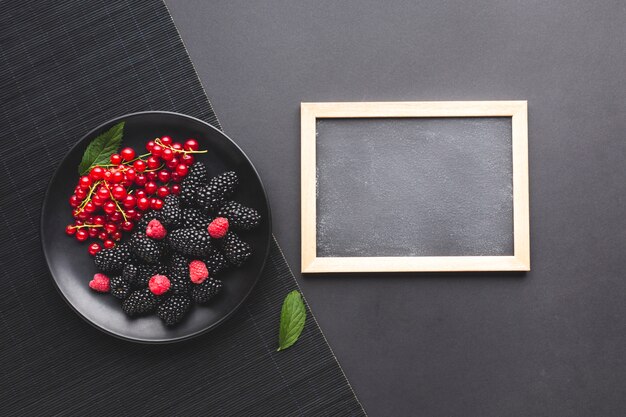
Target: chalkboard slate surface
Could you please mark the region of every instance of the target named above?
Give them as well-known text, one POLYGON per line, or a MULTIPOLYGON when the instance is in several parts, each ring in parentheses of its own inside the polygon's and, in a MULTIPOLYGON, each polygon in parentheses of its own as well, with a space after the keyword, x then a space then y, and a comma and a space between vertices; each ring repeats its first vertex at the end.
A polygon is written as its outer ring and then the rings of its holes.
POLYGON ((444 118, 321 118, 316 121, 317 235, 317 257, 422 256, 513 256, 513 217, 512 134, 511 117, 451 117, 444 118))

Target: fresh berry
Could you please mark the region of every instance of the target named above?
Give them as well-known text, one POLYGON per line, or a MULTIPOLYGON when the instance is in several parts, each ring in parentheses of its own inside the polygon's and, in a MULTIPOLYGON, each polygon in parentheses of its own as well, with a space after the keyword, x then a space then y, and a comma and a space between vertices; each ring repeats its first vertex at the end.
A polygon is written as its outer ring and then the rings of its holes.
POLYGON ((105 293, 109 292, 110 288, 110 279, 105 275, 101 273, 96 273, 93 278, 89 283, 89 287, 93 290, 98 292, 105 293))
POLYGON ((243 241, 233 232, 228 232, 224 239, 224 243, 222 249, 226 258, 227 258, 229 262, 236 266, 240 266, 248 259, 251 254, 251 249, 249 244, 243 241))
POLYGON ((132 285, 138 288, 146 288, 150 279, 155 275, 164 275, 169 276, 169 269, 166 265, 159 263, 154 264, 142 264, 138 266, 138 270, 133 281, 130 281, 132 285))
POLYGON ((128 316, 136 316, 151 313, 156 307, 158 303, 157 297, 147 288, 131 292, 122 304, 122 309, 128 316))
POLYGON ((219 239, 225 236, 228 231, 229 225, 229 220, 224 217, 217 217, 209 224, 208 228, 208 232, 211 237, 215 239, 219 239))
POLYGON ((158 296, 165 294, 170 288, 170 281, 167 276, 157 274, 151 277, 148 282, 148 287, 152 293, 158 296))
POLYGON ((199 145, 197 141, 194 139, 188 139, 184 144, 184 149, 188 151, 196 151, 199 149, 199 145))
POLYGON ((200 257, 200 258, 209 254, 211 249, 210 242, 210 237, 205 229, 204 231, 193 229, 178 229, 168 234, 168 241, 171 248, 175 251, 181 254, 192 257, 200 257))
POLYGON ((138 283, 138 281, 137 276, 139 271, 139 267, 134 264, 130 263, 127 263, 124 267, 122 272, 121 277, 123 280, 132 285, 134 285, 138 283))
POLYGON ((195 191, 195 204, 205 209, 205 210, 212 211, 218 208, 224 201, 226 196, 225 189, 216 184, 210 183, 209 185, 203 186, 199 186, 195 191))
POLYGON ((194 208, 186 208, 182 210, 182 216, 181 224, 182 228, 194 228, 194 229, 206 231, 208 226, 211 222, 211 218, 204 214, 201 210, 194 208))
POLYGON ((220 208, 217 215, 228 219, 229 223, 234 229, 249 230, 257 227, 260 221, 261 217, 257 211, 251 208, 246 207, 235 201, 229 201, 220 208))
POLYGON ((167 232, 165 228, 158 219, 152 219, 148 224, 146 228, 146 235, 152 239, 161 240, 166 236, 167 232))
POLYGON ((222 282, 218 279, 212 278, 214 277, 210 277, 198 285, 194 285, 192 293, 192 297, 195 302, 202 304, 206 303, 209 301, 221 291, 222 287, 222 282))
POLYGON ((108 234, 105 233, 107 232, 101 232, 99 236, 101 239, 104 238, 103 247, 106 249, 111 249, 115 246, 115 242, 112 240, 111 239, 107 239, 108 234), (104 236, 101 234, 104 233, 104 236))
POLYGON ((129 282, 121 276, 117 276, 110 278, 110 293, 115 297, 122 300, 126 298, 130 294, 131 290, 129 282))
POLYGON ((155 198, 152 198, 150 202, 150 206, 151 208, 156 210, 160 210, 163 206, 164 205, 163 200, 155 198))
POLYGON ((160 138, 161 143, 168 146, 172 144, 173 142, 172 138, 168 136, 164 136, 160 138))
POLYGON ((113 154, 110 156, 110 160, 111 164, 116 165, 117 165, 121 164, 122 160, 122 157, 118 154, 113 154))
MULTIPOLYGON (((133 166, 136 172, 144 172, 147 168, 147 164, 145 161, 141 160, 138 160, 134 162, 133 166)), ((137 176, 136 179, 137 181, 137 178, 140 176, 137 176)))
POLYGON ((170 263, 170 273, 169 277, 171 282, 171 286, 170 291, 174 294, 187 294, 190 290, 192 285, 189 274, 189 260, 185 257, 175 253, 171 258, 170 263))
POLYGON ((75 234, 77 230, 75 226, 71 225, 67 225, 65 230, 66 234, 70 236, 75 234))
POLYGON ((208 185, 215 185, 221 189, 225 197, 227 197, 233 194, 239 182, 238 177, 235 172, 229 171, 211 179, 208 185))
POLYGON ((157 263, 161 257, 162 245, 158 242, 152 239, 142 232, 138 232, 131 235, 130 246, 133 254, 146 263, 157 263))
POLYGON ((87 238, 88 240, 89 235, 87 231, 83 229, 79 229, 76 233, 75 236, 78 241, 85 241, 87 238))
POLYGON ((130 257, 130 251, 128 245, 122 244, 110 249, 105 248, 99 251, 96 255, 94 261, 97 268, 104 273, 112 273, 121 272, 125 263, 130 257))
POLYGON ((138 199, 136 204, 139 209, 142 210, 147 210, 150 206, 150 201, 149 199, 145 197, 142 197, 138 199))
POLYGON ((189 297, 184 295, 172 295, 157 308, 157 315, 166 325, 171 326, 179 323, 185 317, 191 306, 191 301, 189 297))
POLYGON ((228 261, 220 251, 215 250, 208 258, 204 259, 204 261, 208 269, 211 276, 215 276, 220 272, 228 268, 230 264, 228 261))
MULTIPOLYGON (((89 247, 89 249, 88 250, 91 255, 94 256, 102 249, 101 245, 97 243, 92 243, 89 247)), ((94 228, 90 230, 92 230, 96 232, 97 235, 97 229, 94 228)))
POLYGON ((195 284, 200 284, 209 277, 209 272, 205 263, 199 260, 194 260, 189 263, 189 274, 191 282, 195 284))
POLYGON ((188 166, 182 163, 175 167, 177 175, 183 176, 187 175, 188 171, 188 166))
POLYGON ((158 215, 162 223, 167 227, 174 227, 179 225, 182 214, 182 210, 180 208, 180 199, 175 195, 169 195, 164 198, 163 202, 163 206, 158 213, 158 215))
POLYGON ((92 168, 89 174, 89 175, 93 182, 99 180, 103 179, 105 171, 102 167, 97 166, 93 168, 92 168))

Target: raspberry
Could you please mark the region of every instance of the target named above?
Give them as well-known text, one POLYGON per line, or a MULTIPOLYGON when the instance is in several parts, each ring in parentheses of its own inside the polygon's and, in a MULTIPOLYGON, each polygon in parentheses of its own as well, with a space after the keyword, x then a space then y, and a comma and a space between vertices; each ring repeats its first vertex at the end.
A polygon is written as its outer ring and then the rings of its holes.
POLYGON ((130 242, 132 252, 140 259, 147 263, 155 263, 159 261, 162 253, 162 244, 150 238, 141 232, 138 232, 132 235, 130 242))
POLYGON ((101 273, 96 273, 93 278, 89 283, 89 286, 92 290, 103 293, 108 293, 110 289, 110 278, 105 275, 101 273))
POLYGON ((189 263, 189 274, 191 282, 195 284, 201 284, 209 276, 209 272, 205 263, 199 260, 194 260, 189 263))
POLYGON ((246 207, 235 201, 230 201, 219 207, 218 216, 227 218, 234 229, 249 230, 258 226, 261 217, 257 211, 251 208, 246 207))
POLYGON ((139 265, 134 281, 131 281, 131 284, 138 288, 146 288, 151 277, 155 275, 164 275, 168 276, 169 270, 166 265, 159 263, 154 264, 145 264, 139 265))
POLYGON ((161 240, 166 236, 167 232, 165 228, 161 222, 156 219, 152 219, 148 224, 146 228, 146 235, 152 239, 161 240))
POLYGON ((155 309, 158 303, 157 297, 147 288, 145 288, 131 293, 124 301, 122 304, 122 309, 128 316, 135 316, 150 313, 155 309))
POLYGON ((193 229, 178 229, 168 234, 168 241, 172 249, 184 255, 192 257, 203 257, 210 253, 210 237, 207 232, 193 229))
POLYGON ((229 222, 227 218, 223 217, 217 217, 209 224, 208 228, 208 232, 211 237, 217 239, 224 237, 228 231, 229 226, 229 222))
POLYGON ((251 254, 251 250, 250 245, 240 239, 237 235, 232 232, 229 232, 224 239, 224 244, 222 248, 225 256, 232 265, 241 266, 248 258, 251 254))
POLYGON ((198 303, 202 304, 206 303, 210 300, 221 291, 222 287, 222 282, 219 280, 211 277, 206 280, 200 284, 194 286, 192 294, 193 299, 198 303))
POLYGON ((110 293, 115 297, 122 300, 126 298, 130 292, 130 286, 128 282, 122 276, 117 276, 110 279, 110 293))
POLYGON ((166 325, 171 326, 177 324, 185 317, 191 306, 191 301, 189 297, 185 295, 173 295, 158 307, 157 314, 160 319, 163 320, 166 325))
POLYGON ((161 275, 155 275, 150 278, 148 284, 149 288, 152 293, 158 296, 163 294, 167 292, 170 288, 170 281, 167 276, 161 275))

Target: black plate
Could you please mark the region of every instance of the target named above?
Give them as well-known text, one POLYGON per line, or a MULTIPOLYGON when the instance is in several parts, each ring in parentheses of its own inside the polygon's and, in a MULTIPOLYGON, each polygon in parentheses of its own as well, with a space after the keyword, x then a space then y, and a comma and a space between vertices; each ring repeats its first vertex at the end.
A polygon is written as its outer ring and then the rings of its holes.
POLYGON ((57 169, 48 187, 44 201, 41 222, 41 231, 43 250, 50 270, 58 290, 72 308, 88 322, 111 335, 137 342, 158 343, 178 341, 198 335, 215 327, 235 312, 248 296, 262 272, 269 250, 271 234, 270 208, 264 188, 256 170, 242 150, 230 139, 220 131, 203 121, 181 114, 166 112, 142 112, 123 116, 110 121, 89 132, 73 147, 57 169), (205 163, 211 176, 230 170, 236 171, 240 180, 239 188, 233 199, 258 210, 263 218, 259 228, 241 235, 252 247, 254 253, 243 267, 229 270, 222 275, 224 286, 222 293, 207 306, 195 305, 184 321, 174 328, 166 327, 156 315, 130 319, 122 312, 119 301, 112 296, 94 293, 87 284, 96 272, 92 257, 87 252, 88 244, 79 242, 64 234, 65 225, 72 223, 71 210, 68 200, 78 179, 77 168, 85 149, 92 139, 121 120, 126 121, 123 144, 143 153, 147 141, 156 137, 168 135, 180 141, 193 137, 197 139, 201 148, 209 150, 207 154, 197 154, 195 159, 205 163))

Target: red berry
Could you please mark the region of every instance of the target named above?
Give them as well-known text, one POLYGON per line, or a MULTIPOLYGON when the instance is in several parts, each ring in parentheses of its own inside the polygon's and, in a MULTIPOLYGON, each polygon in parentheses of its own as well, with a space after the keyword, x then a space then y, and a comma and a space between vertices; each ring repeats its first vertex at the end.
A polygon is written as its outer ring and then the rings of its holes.
POLYGON ((115 242, 112 240, 108 239, 103 242, 104 249, 105 248, 110 249, 114 247, 115 246, 115 242))
POLYGON ((104 174, 104 180, 109 181, 111 180, 112 176, 112 172, 109 170, 107 170, 104 174))
POLYGON ((137 211, 133 217, 133 218, 135 221, 139 221, 142 217, 143 213, 141 211, 137 211))
POLYGON ((108 201, 108 202, 104 204, 103 209, 105 213, 110 214, 114 213, 115 212, 117 208, 114 202, 110 201, 108 201))
POLYGON ((134 168, 128 168, 125 172, 126 179, 132 181, 135 179, 136 172, 134 168))
POLYGON ((96 181, 104 178, 104 176, 105 170, 101 167, 97 166, 93 168, 92 168, 89 174, 90 178, 94 181, 96 181))
POLYGON ((167 145, 171 145, 173 141, 172 141, 171 137, 167 136, 163 136, 160 140, 162 144, 167 145))
POLYGON ((176 168, 176 173, 182 177, 186 176, 188 172, 188 166, 183 164, 179 164, 176 168))
POLYGON ((125 180, 125 178, 124 174, 120 171, 116 171, 112 173, 111 180, 114 183, 119 183, 125 180))
POLYGON ((147 180, 144 174, 136 174, 135 179, 135 184, 139 186, 143 186, 145 185, 147 180))
POLYGON ((168 148, 164 148, 161 154, 161 158, 165 161, 170 161, 174 158, 174 154, 172 150, 168 148))
POLYGON ((94 238, 97 237, 98 233, 99 232, 97 228, 92 227, 88 229, 88 233, 90 237, 94 238))
POLYGON ((110 157, 111 164, 117 165, 121 164, 122 160, 122 157, 118 154, 112 154, 110 157))
POLYGON ((162 200, 156 198, 152 198, 154 199, 151 199, 151 207, 156 210, 160 210, 163 206, 164 204, 162 200))
POLYGON ((134 169, 138 172, 144 172, 147 166, 146 162, 142 160, 136 160, 133 165, 134 169))
POLYGON ((132 209, 136 204, 136 198, 132 195, 127 195, 124 200, 123 203, 124 207, 128 209, 132 209))
POLYGON ((92 197, 92 202, 96 207, 100 207, 106 202, 96 194, 92 197))
POLYGON ((162 198, 166 197, 170 193, 169 189, 165 186, 160 186, 157 191, 157 195, 162 198))
POLYGON ((96 209, 96 207, 92 201, 89 201, 83 208, 84 211, 88 213, 93 213, 96 209))
POLYGON ((116 232, 111 234, 111 238, 115 241, 119 241, 121 239, 122 235, 120 231, 118 231, 116 232))
POLYGON ((194 260, 189 263, 189 270, 190 280, 195 284, 200 284, 208 278, 209 272, 207 268, 205 263, 199 260, 194 260))
POLYGON ((99 292, 106 293, 110 291, 110 280, 105 274, 97 273, 89 283, 89 287, 95 291, 99 292))
POLYGON ((163 149, 163 147, 157 144, 156 144, 152 147, 153 148, 149 150, 152 155, 156 157, 160 157, 162 153, 163 149))
POLYGON ((129 161, 135 158, 135 152, 132 148, 128 147, 126 147, 120 152, 121 156, 125 161, 129 161))
POLYGON ((115 233, 118 229, 116 224, 112 223, 107 223, 105 226, 105 230, 110 234, 111 234, 115 233))
POLYGON ((217 217, 209 224, 208 228, 208 232, 211 237, 215 239, 219 239, 223 237, 227 234, 229 227, 229 223, 227 218, 221 217, 217 217))
POLYGON ((79 212, 77 217, 81 220, 85 220, 89 217, 89 213, 83 210, 79 212))
POLYGON ((100 231, 97 237, 101 240, 104 241, 108 239, 108 233, 107 235, 106 231, 102 230, 103 231, 100 231))
POLYGON ((76 233, 75 235, 77 240, 80 241, 84 241, 89 237, 88 232, 83 229, 79 229, 76 233))
POLYGON ((169 171, 164 169, 158 172, 158 178, 160 182, 167 183, 170 179, 170 173, 169 171))
POLYGON ((194 139, 189 139, 185 142, 184 147, 184 149, 187 150, 195 151, 199 149, 199 145, 197 141, 194 139))
POLYGON ((110 196, 109 191, 106 186, 100 186, 96 192, 99 197, 104 201, 108 200, 110 196))
POLYGON ((126 221, 121 224, 121 226, 122 230, 127 231, 131 231, 134 226, 134 224, 130 221, 126 221))
POLYGON ((82 176, 79 180, 79 185, 81 188, 88 189, 90 186, 92 182, 90 177, 88 176, 82 176))
POLYGON ((132 219, 136 216, 134 215, 138 212, 133 208, 126 210, 126 214, 129 219, 132 219))
POLYGON ((174 172, 171 176, 171 181, 178 183, 179 182, 183 179, 178 173, 174 172))
POLYGON ((87 192, 85 189, 80 188, 76 190, 75 189, 75 194, 80 201, 84 200, 86 198, 87 192))
POLYGON ((156 183, 152 182, 148 182, 145 186, 145 192, 150 195, 153 194, 157 191, 157 187, 156 183))
POLYGON ((155 145, 155 142, 153 141, 148 141, 146 145, 146 150, 150 153, 155 145))
POLYGON ((101 250, 101 248, 100 244, 96 243, 92 243, 89 247, 88 252, 93 256, 101 250))
POLYGON ((79 206, 80 205, 80 201, 76 195, 74 194, 70 197, 69 202, 71 207, 75 208, 79 206))
POLYGON ((177 195, 180 193, 180 185, 176 184, 175 184, 170 187, 171 189, 171 193, 177 195))
POLYGON ((118 186, 113 187, 112 192, 113 197, 117 200, 121 200, 125 198, 127 193, 125 188, 120 185, 116 185, 118 186))
POLYGON ((195 159, 193 155, 189 154, 185 154, 181 156, 180 161, 184 164, 188 166, 190 166, 194 163, 195 159))
POLYGON ((150 206, 150 201, 149 199, 145 197, 142 197, 137 200, 137 206, 140 210, 144 211, 148 209, 150 206))
POLYGON ((114 212, 108 215, 108 220, 112 222, 118 222, 122 219, 122 215, 121 212, 117 211, 114 212))
POLYGON ((147 163, 148 169, 149 169, 153 170, 158 168, 160 165, 160 163, 157 157, 153 156, 150 156, 147 161, 147 163))
POLYGON ((179 152, 183 150, 183 145, 179 143, 173 143, 171 147, 174 151, 178 151, 179 152))
POLYGON ((153 239, 160 240, 166 237, 167 232, 165 228, 158 219, 152 219, 148 224, 146 228, 146 235, 153 239))
POLYGON ((156 181, 157 179, 157 174, 155 171, 152 171, 145 173, 146 179, 148 181, 156 181))
POLYGON ((174 158, 166 163, 166 167, 170 169, 171 170, 173 170, 179 165, 178 158, 174 157, 174 158))
POLYGON ((147 197, 147 194, 144 189, 137 189, 135 193, 136 198, 139 199, 137 198, 147 197))
POLYGON ((104 225, 105 223, 105 219, 104 217, 99 215, 100 216, 95 216, 93 219, 93 224, 98 225, 104 225))
POLYGON ((149 288, 152 293, 158 296, 163 294, 167 292, 170 288, 170 280, 166 276, 162 275, 155 275, 150 278, 149 283, 149 288))
POLYGON ((75 234, 76 232, 76 228, 72 225, 67 225, 65 230, 66 234, 70 236, 75 234))

